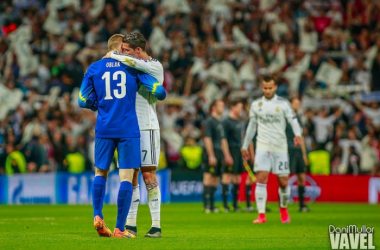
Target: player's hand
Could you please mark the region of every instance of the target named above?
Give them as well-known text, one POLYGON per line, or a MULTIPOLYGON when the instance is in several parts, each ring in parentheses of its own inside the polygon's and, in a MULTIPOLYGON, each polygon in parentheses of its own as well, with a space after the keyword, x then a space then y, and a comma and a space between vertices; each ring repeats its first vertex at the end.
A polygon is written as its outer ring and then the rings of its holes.
POLYGON ((216 166, 217 164, 217 158, 216 160, 215 156, 209 156, 209 166, 216 166))
POLYGON ((248 150, 241 149, 242 155, 244 160, 248 161, 249 159, 250 161, 250 155, 248 150))
POLYGON ((294 142, 295 146, 297 146, 301 145, 301 140, 302 140, 300 136, 295 136, 294 138, 294 142))
POLYGON ((305 154, 304 153, 303 158, 306 166, 310 165, 309 164, 309 161, 307 155, 305 154))
POLYGON ((111 53, 114 51, 111 51, 107 53, 102 59, 109 58, 111 58, 111 53))
POLYGON ((225 159, 225 161, 228 166, 232 166, 234 162, 233 163, 233 158, 231 156, 227 156, 225 159))

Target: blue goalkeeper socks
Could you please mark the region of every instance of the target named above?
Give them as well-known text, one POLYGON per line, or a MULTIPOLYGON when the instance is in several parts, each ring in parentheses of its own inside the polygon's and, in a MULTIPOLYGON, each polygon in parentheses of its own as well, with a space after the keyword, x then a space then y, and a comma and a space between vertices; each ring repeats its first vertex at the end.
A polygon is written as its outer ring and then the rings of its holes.
POLYGON ((105 178, 101 176, 95 176, 93 183, 92 190, 92 199, 93 203, 94 217, 98 215, 99 216, 103 219, 102 209, 103 207, 103 203, 105 192, 105 190, 106 178, 105 178))
POLYGON ((124 231, 126 220, 130 207, 131 204, 133 187, 131 182, 124 181, 120 183, 120 187, 118 195, 117 203, 118 209, 116 226, 120 231, 124 231))

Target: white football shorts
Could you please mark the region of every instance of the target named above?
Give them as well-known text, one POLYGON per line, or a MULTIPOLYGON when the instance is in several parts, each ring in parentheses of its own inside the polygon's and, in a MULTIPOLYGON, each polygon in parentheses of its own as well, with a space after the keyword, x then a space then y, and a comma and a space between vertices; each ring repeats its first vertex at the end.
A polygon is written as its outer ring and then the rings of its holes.
POLYGON ((260 150, 256 150, 255 155, 254 172, 263 171, 271 172, 276 175, 285 176, 290 174, 288 157, 288 153, 286 152, 275 152, 260 150))
POLYGON ((160 154, 160 131, 158 130, 143 130, 141 131, 140 132, 141 136, 140 140, 141 154, 141 167, 146 167, 153 166, 158 167, 159 158, 160 154))

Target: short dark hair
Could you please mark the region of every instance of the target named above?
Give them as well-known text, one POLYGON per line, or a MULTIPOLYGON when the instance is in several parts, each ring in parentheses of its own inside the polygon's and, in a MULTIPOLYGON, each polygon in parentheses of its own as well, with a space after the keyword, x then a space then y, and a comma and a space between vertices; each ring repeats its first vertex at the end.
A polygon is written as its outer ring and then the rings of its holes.
POLYGON ((239 100, 232 100, 231 102, 230 100, 229 106, 232 107, 233 107, 239 104, 240 103, 244 104, 243 103, 243 101, 239 100))
POLYGON ((135 31, 132 32, 124 36, 123 41, 123 43, 128 43, 129 45, 132 49, 137 49, 135 48, 139 47, 144 51, 145 51, 146 41, 145 37, 139 32, 135 31))
POLYGON ((274 81, 275 85, 276 83, 273 77, 269 75, 266 75, 262 77, 262 79, 265 83, 266 82, 274 81))
POLYGON ((212 101, 209 107, 209 113, 211 114, 213 106, 214 108, 219 100, 220 101, 224 102, 220 99, 216 99, 212 101))

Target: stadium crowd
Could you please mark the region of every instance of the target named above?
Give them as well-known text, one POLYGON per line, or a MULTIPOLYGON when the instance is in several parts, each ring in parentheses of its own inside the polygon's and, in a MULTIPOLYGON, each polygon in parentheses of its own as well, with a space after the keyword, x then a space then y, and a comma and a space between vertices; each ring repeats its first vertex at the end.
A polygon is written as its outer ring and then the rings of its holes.
MULTIPOLYGON (((161 166, 198 168, 201 162, 202 124, 208 114, 208 106, 213 99, 222 99, 226 102, 238 99, 244 100, 246 107, 255 98, 260 96, 260 77, 266 74, 273 74, 278 84, 278 95, 288 98, 298 96, 302 101, 303 130, 310 161, 310 172, 320 174, 379 174, 380 138, 380 2, 375 0, 286 0, 210 0, 206 1, 188 0, 4 0, 0 4, 0 174, 59 171, 80 172, 93 168, 94 127, 97 115, 91 111, 79 109, 77 102, 78 91, 85 71, 91 63, 102 58, 106 53, 108 37, 117 33, 126 34, 137 29, 148 39, 148 53, 161 62, 165 71, 164 85, 170 97, 157 106, 161 129, 162 144, 161 166)), ((246 111, 242 121, 246 120, 246 111)))

